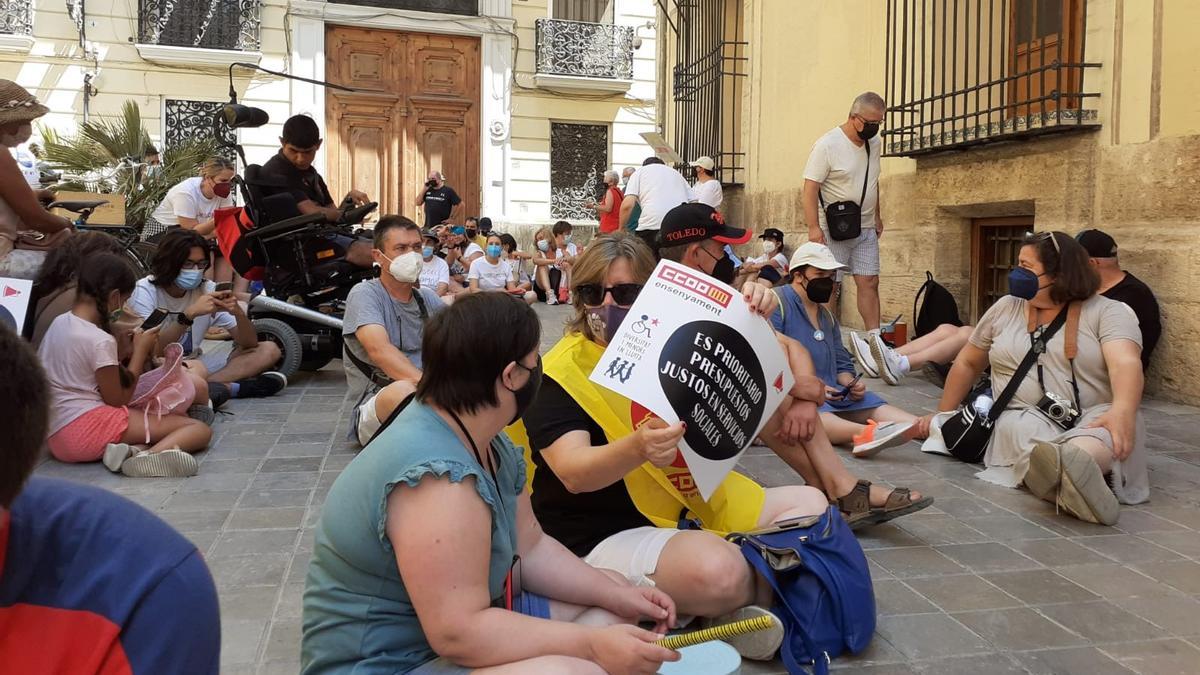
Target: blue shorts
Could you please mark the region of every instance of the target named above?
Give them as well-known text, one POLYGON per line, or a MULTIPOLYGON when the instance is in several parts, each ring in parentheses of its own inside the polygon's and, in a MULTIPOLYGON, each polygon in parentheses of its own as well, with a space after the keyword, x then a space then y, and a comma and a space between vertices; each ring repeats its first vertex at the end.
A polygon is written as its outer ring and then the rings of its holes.
MULTIPOLYGON (((550 619, 549 598, 525 591, 514 599, 514 611, 527 616, 544 619, 550 619)), ((409 671, 409 675, 465 675, 471 673, 473 669, 459 666, 444 658, 439 657, 417 667, 416 669, 409 671)))

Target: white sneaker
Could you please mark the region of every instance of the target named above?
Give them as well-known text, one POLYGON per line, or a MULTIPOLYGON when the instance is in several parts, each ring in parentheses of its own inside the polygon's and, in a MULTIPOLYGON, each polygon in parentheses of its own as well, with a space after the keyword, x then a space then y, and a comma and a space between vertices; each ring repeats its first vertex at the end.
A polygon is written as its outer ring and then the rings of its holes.
POLYGON ((856 361, 860 369, 867 377, 874 378, 879 377, 879 369, 872 354, 870 344, 858 332, 850 331, 849 350, 856 361))
POLYGON ((121 467, 121 474, 132 477, 188 477, 196 475, 199 464, 195 457, 177 448, 173 448, 157 452, 143 451, 125 460, 121 467))
POLYGON ((888 347, 879 334, 870 334, 869 339, 870 351, 878 367, 879 375, 888 385, 897 385, 908 373, 908 369, 904 367, 903 359, 892 348, 888 347))
POLYGON ((733 648, 743 657, 752 660, 765 661, 773 660, 778 651, 784 638, 783 624, 769 611, 759 606, 751 605, 725 615, 712 619, 710 625, 715 626, 748 619, 753 619, 766 615, 776 620, 771 628, 722 639, 733 648))
POLYGON ((557 297, 552 293, 547 295, 546 304, 551 306, 559 304, 557 297))
POLYGON ((854 446, 851 453, 857 458, 868 458, 887 448, 902 445, 910 440, 904 434, 913 426, 913 422, 887 422, 877 423, 870 419, 867 427, 862 434, 854 437, 854 446))
POLYGON ((115 473, 119 473, 125 460, 135 453, 131 445, 123 443, 111 443, 106 446, 103 456, 102 462, 109 470, 115 473))

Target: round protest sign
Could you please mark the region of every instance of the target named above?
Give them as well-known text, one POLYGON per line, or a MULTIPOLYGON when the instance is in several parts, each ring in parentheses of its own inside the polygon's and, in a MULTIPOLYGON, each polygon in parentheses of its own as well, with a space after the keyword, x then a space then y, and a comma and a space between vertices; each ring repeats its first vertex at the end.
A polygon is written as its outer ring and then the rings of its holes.
POLYGON ((682 325, 668 338, 661 351, 658 366, 658 375, 664 394, 680 420, 687 424, 684 440, 698 455, 711 460, 725 460, 735 456, 750 443, 764 413, 766 394, 765 380, 760 362, 749 342, 733 328, 714 321, 694 321, 682 325))

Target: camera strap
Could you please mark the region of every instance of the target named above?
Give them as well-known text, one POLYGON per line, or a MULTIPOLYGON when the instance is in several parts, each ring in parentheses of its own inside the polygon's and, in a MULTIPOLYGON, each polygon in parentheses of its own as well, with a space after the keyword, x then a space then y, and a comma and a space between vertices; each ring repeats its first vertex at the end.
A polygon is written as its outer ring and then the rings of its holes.
POLYGON ((988 414, 990 421, 994 423, 1001 413, 1006 409, 1008 404, 1015 395, 1017 390, 1037 360, 1039 355, 1046 350, 1046 345, 1053 336, 1063 325, 1067 320, 1068 307, 1065 306, 1050 324, 1044 327, 1038 327, 1030 332, 1031 347, 1013 374, 1005 388, 995 400, 988 414))
MULTIPOLYGON (((1064 340, 1064 349, 1071 372, 1070 382, 1072 389, 1073 403, 1077 412, 1082 410, 1076 372, 1074 362, 1077 352, 1077 336, 1081 305, 1077 302, 1072 302, 1055 318, 1056 322, 1065 311, 1067 333, 1064 340)), ((1047 393, 1044 383, 1043 370, 1040 354, 1046 351, 1046 346, 1053 335, 1052 332, 1042 336, 1042 346, 1036 361, 1038 382, 1043 394, 1047 393)), ((1034 326, 1036 318, 1036 310, 1030 305, 1029 310, 1029 325, 1034 326)))

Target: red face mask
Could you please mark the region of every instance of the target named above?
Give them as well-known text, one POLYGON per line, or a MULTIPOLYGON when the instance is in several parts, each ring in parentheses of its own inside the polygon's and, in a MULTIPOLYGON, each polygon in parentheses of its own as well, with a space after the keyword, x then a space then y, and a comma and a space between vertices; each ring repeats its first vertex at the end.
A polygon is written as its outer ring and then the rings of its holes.
POLYGON ((231 195, 232 184, 227 182, 221 183, 215 182, 213 185, 213 191, 216 196, 222 198, 227 198, 231 195))

